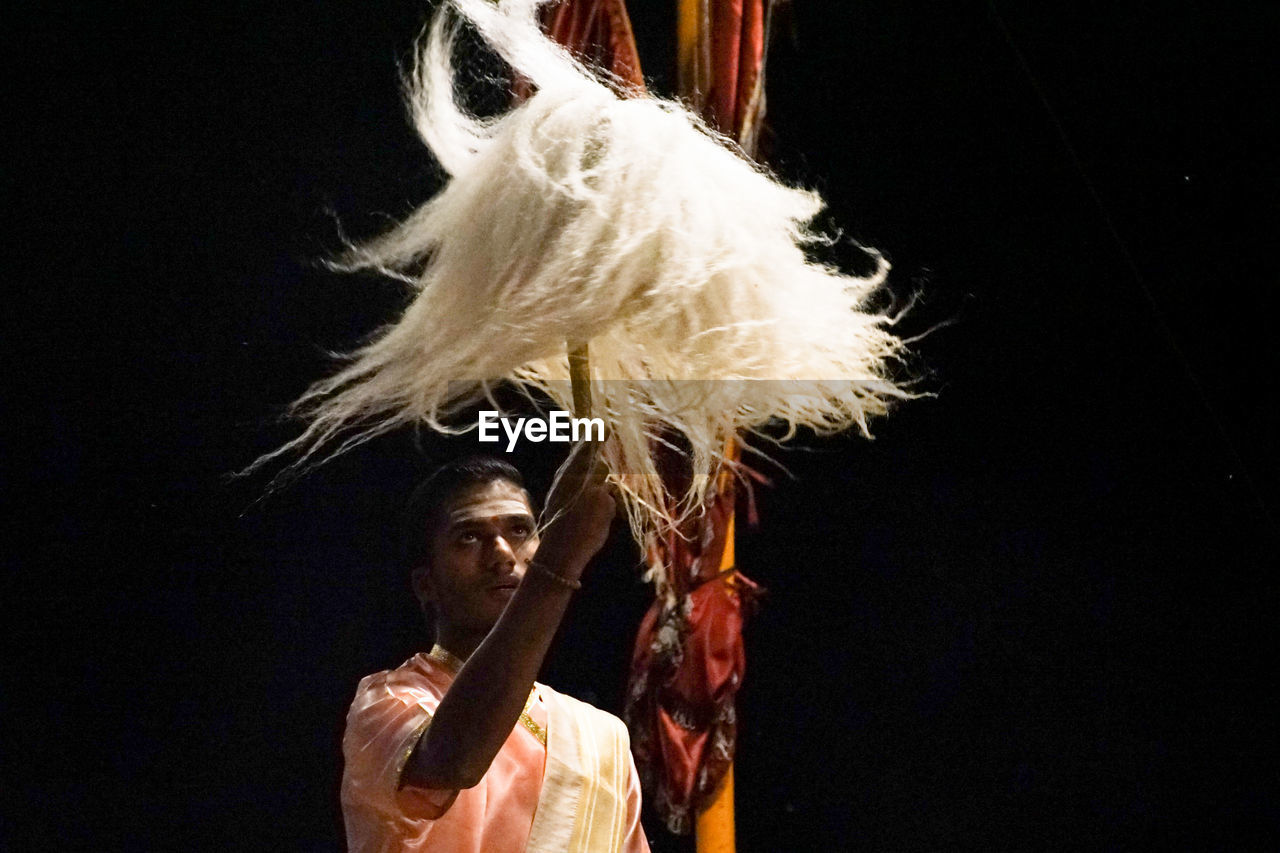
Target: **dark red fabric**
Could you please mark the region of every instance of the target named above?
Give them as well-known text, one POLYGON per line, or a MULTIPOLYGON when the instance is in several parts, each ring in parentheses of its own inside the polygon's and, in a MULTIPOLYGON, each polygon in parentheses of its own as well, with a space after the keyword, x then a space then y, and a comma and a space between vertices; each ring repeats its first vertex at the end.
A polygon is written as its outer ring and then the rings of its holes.
POLYGON ((745 656, 740 638, 744 619, 743 577, 732 583, 722 577, 696 588, 690 596, 690 610, 685 627, 675 625, 680 616, 655 605, 647 615, 639 636, 650 641, 637 643, 634 665, 639 668, 632 686, 639 692, 628 719, 642 718, 647 722, 632 729, 632 744, 646 796, 671 831, 681 834, 691 831, 698 810, 712 797, 733 758, 736 740, 736 714, 734 698, 745 674, 745 656), (658 625, 669 625, 683 633, 681 649, 674 654, 665 653, 653 640, 658 625))
POLYGON ((741 143, 745 142, 744 129, 757 118, 751 114, 760 108, 755 96, 764 61, 766 0, 710 0, 709 16, 711 31, 708 36, 711 65, 709 90, 706 94, 704 117, 717 129, 741 143))
MULTIPOLYGON (((711 31, 710 35, 711 85, 706 104, 707 114, 705 118, 714 126, 726 135, 735 136, 735 121, 739 76, 740 49, 744 0, 711 0, 710 7, 711 31)), ((752 0, 747 0, 747 5, 752 5, 752 0)))
POLYGON ((632 747, 647 800, 671 831, 682 835, 691 831, 698 811, 711 799, 733 758, 736 740, 735 697, 746 671, 742 630, 747 610, 758 591, 756 585, 734 570, 720 571, 729 521, 734 510, 734 487, 731 479, 706 508, 706 516, 694 526, 689 540, 673 535, 657 546, 669 571, 678 573, 688 583, 673 603, 662 598, 654 602, 641 623, 634 649, 625 718, 631 731, 632 747))
POLYGON ((597 67, 608 70, 619 81, 638 90, 644 90, 643 77, 632 30, 623 0, 565 0, 560 3, 544 7, 542 11, 545 30, 558 42, 597 67))
MULTIPOLYGON (((543 29, 556 41, 570 50, 575 56, 596 68, 608 71, 624 91, 631 89, 641 93, 645 89, 633 33, 624 0, 565 0, 542 7, 540 11, 543 29)), ((520 101, 531 95, 531 83, 518 74, 513 83, 515 100, 520 101)))
POLYGON ((742 17, 737 78, 737 90, 734 117, 733 136, 743 143, 743 132, 749 120, 753 122, 758 118, 749 114, 754 110, 758 111, 759 106, 754 99, 755 91, 763 69, 765 42, 765 12, 763 0, 749 0, 744 5, 742 17))

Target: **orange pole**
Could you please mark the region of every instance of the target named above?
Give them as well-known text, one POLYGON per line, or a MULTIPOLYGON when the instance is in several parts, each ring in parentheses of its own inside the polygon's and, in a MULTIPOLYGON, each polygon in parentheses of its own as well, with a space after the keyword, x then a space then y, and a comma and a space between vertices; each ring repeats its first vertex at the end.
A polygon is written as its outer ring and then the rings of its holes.
MULTIPOLYGON (((698 814, 695 828, 697 853, 736 853, 736 830, 734 804, 734 767, 731 762, 710 804, 698 814)), ((720 567, 721 572, 735 566, 734 546, 736 513, 729 516, 726 532, 725 544, 720 567)), ((726 580, 732 585, 735 578, 731 573, 726 580)), ((729 453, 735 452, 731 442, 729 453)))
POLYGON ((734 853, 736 845, 734 811, 734 768, 731 762, 714 798, 707 808, 698 814, 696 826, 696 845, 697 853, 734 853))

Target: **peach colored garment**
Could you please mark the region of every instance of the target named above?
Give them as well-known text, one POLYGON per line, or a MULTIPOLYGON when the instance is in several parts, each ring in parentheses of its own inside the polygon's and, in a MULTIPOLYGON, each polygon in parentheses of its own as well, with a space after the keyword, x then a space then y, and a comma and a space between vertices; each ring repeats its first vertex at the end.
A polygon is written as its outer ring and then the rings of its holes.
MULTIPOLYGON (((409 755, 453 679, 453 671, 434 658, 421 653, 394 670, 377 673, 361 680, 349 712, 343 743, 345 765, 341 795, 348 846, 353 853, 401 851, 449 851, 453 853, 518 853, 526 847, 542 787, 547 747, 527 724, 518 722, 477 787, 456 791, 432 791, 399 787, 399 776, 409 755)), ((637 774, 628 757, 630 779, 627 797, 628 824, 622 850, 631 853, 649 850, 639 823, 640 795, 637 774)), ((547 713, 543 695, 554 691, 537 683, 527 714, 546 737, 547 713)))

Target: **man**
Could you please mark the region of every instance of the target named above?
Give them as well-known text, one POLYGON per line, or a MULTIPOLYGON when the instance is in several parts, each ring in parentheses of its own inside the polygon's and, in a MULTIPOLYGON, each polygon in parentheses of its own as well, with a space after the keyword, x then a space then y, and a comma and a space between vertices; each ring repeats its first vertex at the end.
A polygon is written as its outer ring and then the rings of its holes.
POLYGON ((451 851, 458 853, 648 851, 639 820, 640 794, 625 728, 618 719, 533 681, 586 564, 604 544, 615 508, 588 447, 580 447, 548 501, 546 535, 540 541, 530 501, 518 471, 498 459, 478 457, 444 466, 418 488, 410 502, 407 542, 415 594, 435 621, 435 647, 395 669, 363 678, 348 715, 344 741, 343 812, 351 851, 451 851))

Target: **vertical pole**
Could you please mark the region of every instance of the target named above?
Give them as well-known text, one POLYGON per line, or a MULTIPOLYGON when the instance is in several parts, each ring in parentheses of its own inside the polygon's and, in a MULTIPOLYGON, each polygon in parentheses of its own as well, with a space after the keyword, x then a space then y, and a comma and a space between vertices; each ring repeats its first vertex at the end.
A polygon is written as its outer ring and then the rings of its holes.
POLYGON ((734 768, 731 762, 714 798, 708 807, 698 814, 696 828, 696 841, 697 853, 734 853, 736 844, 734 812, 734 768))
MULTIPOLYGON (((734 766, 731 762, 720 785, 708 806, 698 813, 695 828, 697 853, 734 853, 736 846, 736 831, 734 807, 734 766)), ((735 514, 729 514, 725 543, 720 568, 722 572, 734 566, 735 514)), ((731 574, 726 582, 732 583, 735 577, 731 574)))
POLYGON ((584 343, 576 347, 570 344, 568 350, 568 356, 572 395, 574 408, 574 416, 578 418, 586 418, 591 416, 592 403, 589 376, 589 368, 588 345, 584 343))

